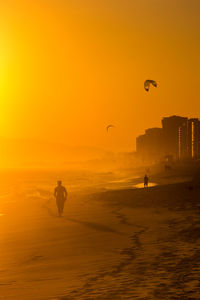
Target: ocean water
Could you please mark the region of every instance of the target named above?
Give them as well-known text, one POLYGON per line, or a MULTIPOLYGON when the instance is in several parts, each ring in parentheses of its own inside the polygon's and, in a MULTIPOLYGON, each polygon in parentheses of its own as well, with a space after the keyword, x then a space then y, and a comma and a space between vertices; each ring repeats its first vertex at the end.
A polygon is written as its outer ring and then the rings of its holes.
MULTIPOLYGON (((177 211, 173 206, 163 206, 163 198, 170 203, 169 199, 176 192, 175 202, 179 203, 184 196, 187 203, 194 193, 186 189, 182 193, 182 188, 175 188, 171 185, 162 188, 136 191, 133 198, 131 190, 117 192, 96 194, 96 192, 114 189, 134 188, 143 186, 141 178, 124 174, 104 173, 95 173, 83 171, 45 171, 34 170, 30 171, 1 171, 0 179, 0 300, 39 300, 43 300, 130 299, 169 299, 172 295, 177 299, 184 299, 183 282, 176 279, 181 277, 185 282, 185 286, 188 290, 188 300, 191 296, 191 290, 188 284, 194 284, 192 291, 192 299, 199 299, 199 281, 194 282, 199 276, 199 242, 195 244, 188 241, 188 234, 186 240, 181 238, 180 230, 186 226, 191 233, 191 221, 199 225, 199 216, 195 207, 181 210, 179 206, 177 211), (69 191, 69 197, 65 205, 64 215, 59 218, 53 193, 56 181, 61 179, 69 191), (193 266, 193 270, 187 266, 186 257, 193 266), (161 197, 161 206, 158 205, 161 197)), ((194 227, 194 237, 197 236, 198 227, 194 227)))
POLYGON ((106 208, 100 201, 90 201, 86 194, 102 190, 108 185, 113 185, 112 181, 117 180, 115 175, 111 173, 101 173, 62 171, 7 171, 1 173, 0 214, 0 255, 1 259, 0 272, 0 299, 61 299, 55 295, 64 295, 73 292, 78 288, 87 290, 87 286, 84 287, 86 280, 93 282, 93 277, 97 278, 109 268, 118 264, 120 257, 121 245, 128 246, 129 242, 126 225, 120 225, 115 210, 106 208), (66 203, 63 217, 59 219, 53 192, 57 179, 63 180, 63 184, 68 188, 69 198, 66 203))
POLYGON ((65 170, 67 171, 59 170, 7 170, 5 171, 0 171, 0 201, 4 199, 8 199, 10 194, 14 193, 18 193, 26 191, 30 194, 38 193, 39 189, 42 197, 42 190, 50 195, 54 193, 53 192, 58 180, 62 180, 63 184, 67 189, 69 193, 80 192, 96 192, 108 189, 114 189, 129 188, 134 187, 134 181, 136 178, 135 174, 131 177, 124 174, 109 172, 101 172, 79 171, 65 170))

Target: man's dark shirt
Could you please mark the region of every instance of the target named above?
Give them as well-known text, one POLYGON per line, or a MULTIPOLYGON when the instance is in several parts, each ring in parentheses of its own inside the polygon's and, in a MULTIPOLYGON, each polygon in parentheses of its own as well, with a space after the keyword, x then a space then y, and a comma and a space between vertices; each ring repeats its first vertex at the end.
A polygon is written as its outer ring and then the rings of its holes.
POLYGON ((55 189, 54 194, 56 198, 56 199, 60 199, 61 201, 61 199, 65 200, 67 196, 67 192, 65 187, 61 186, 57 186, 55 189))

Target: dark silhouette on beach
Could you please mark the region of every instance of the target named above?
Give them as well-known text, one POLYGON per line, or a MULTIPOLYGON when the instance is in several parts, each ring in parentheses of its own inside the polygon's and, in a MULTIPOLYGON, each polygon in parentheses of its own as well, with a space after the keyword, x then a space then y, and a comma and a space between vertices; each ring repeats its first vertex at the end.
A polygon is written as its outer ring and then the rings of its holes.
POLYGON ((144 179, 144 187, 148 187, 149 177, 148 178, 147 174, 145 174, 144 179))
POLYGON ((172 169, 173 168, 169 165, 165 165, 165 167, 164 165, 165 171, 171 171, 172 169))
POLYGON ((58 207, 58 212, 59 216, 61 216, 63 212, 64 206, 64 204, 67 198, 67 191, 65 187, 63 186, 62 185, 62 181, 58 181, 57 183, 57 187, 55 188, 54 195, 56 199, 57 209, 58 207))

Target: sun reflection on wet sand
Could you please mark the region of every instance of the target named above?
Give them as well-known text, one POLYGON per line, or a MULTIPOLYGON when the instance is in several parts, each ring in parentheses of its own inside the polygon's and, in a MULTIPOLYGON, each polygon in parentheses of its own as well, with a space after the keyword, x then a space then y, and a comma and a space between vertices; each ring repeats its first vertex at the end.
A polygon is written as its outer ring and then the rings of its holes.
MULTIPOLYGON (((135 185, 133 186, 136 188, 144 188, 144 183, 143 182, 135 185)), ((150 183, 149 182, 148 187, 152 187, 157 185, 157 183, 152 183, 154 182, 150 183)))

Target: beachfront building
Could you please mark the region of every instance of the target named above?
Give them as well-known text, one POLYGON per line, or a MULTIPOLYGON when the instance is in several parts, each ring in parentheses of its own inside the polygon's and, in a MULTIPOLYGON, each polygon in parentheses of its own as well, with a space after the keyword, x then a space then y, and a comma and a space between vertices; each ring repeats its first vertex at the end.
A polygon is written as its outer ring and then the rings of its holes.
POLYGON ((155 161, 159 159, 163 156, 163 133, 162 128, 150 128, 146 130, 144 135, 141 135, 136 138, 136 151, 139 157, 143 159, 144 160, 151 160, 155 161))
POLYGON ((188 120, 188 156, 193 159, 199 159, 200 157, 200 123, 199 119, 195 118, 188 120))
POLYGON ((180 127, 179 125, 178 132, 178 159, 180 160, 187 159, 189 154, 188 153, 188 121, 185 121, 180 127))
POLYGON ((176 160, 180 159, 182 154, 184 153, 184 149, 185 149, 182 144, 184 144, 185 137, 184 133, 186 132, 182 129, 181 131, 182 126, 184 129, 184 124, 187 124, 187 118, 178 116, 169 116, 171 117, 166 117, 162 119, 163 136, 164 140, 165 155, 172 155, 175 160, 176 160))
POLYGON ((145 134, 141 135, 136 138, 136 152, 139 156, 140 157, 143 159, 145 159, 147 150, 147 145, 146 138, 145 134))
POLYGON ((200 159, 200 120, 196 118, 188 119, 187 117, 175 116, 170 116, 162 119, 162 128, 151 128, 146 130, 144 135, 137 137, 136 142, 136 150, 139 157, 143 158, 143 160, 148 160, 155 161, 165 157, 171 157, 175 160, 200 159))
POLYGON ((199 119, 195 118, 190 118, 192 119, 187 119, 187 121, 182 124, 179 128, 179 158, 180 160, 187 159, 199 159, 200 157, 200 123, 199 119))

